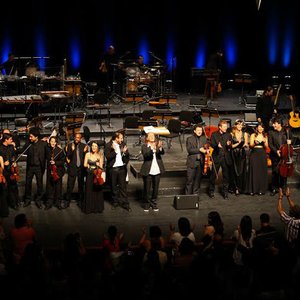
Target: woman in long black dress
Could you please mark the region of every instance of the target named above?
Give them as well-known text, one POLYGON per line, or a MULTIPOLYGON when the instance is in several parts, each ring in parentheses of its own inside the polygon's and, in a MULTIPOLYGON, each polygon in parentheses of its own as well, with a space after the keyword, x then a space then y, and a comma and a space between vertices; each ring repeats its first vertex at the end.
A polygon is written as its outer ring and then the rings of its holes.
POLYGON ((104 208, 104 202, 102 186, 94 183, 94 171, 99 167, 102 171, 103 165, 103 154, 100 152, 98 144, 96 142, 92 142, 91 147, 91 151, 85 154, 84 166, 87 170, 86 182, 85 189, 85 195, 83 203, 81 208, 83 212, 87 214, 90 213, 99 213, 103 212, 104 208))
POLYGON ((265 194, 268 188, 268 175, 267 156, 266 149, 268 146, 268 139, 267 135, 264 131, 264 125, 261 123, 259 123, 256 128, 256 132, 251 134, 250 138, 250 142, 251 152, 249 160, 249 191, 251 195, 258 194, 260 195, 265 194))
POLYGON ((243 131, 243 126, 244 124, 242 120, 236 120, 231 132, 232 138, 232 147, 231 151, 233 163, 233 168, 231 169, 230 188, 237 196, 241 193, 245 191, 246 181, 246 151, 249 147, 248 137, 248 133, 243 131))

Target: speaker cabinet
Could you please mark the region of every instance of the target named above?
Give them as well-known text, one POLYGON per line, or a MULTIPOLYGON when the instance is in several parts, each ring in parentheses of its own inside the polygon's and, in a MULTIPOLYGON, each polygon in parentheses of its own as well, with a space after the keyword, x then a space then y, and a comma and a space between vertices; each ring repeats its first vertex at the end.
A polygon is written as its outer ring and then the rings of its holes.
POLYGON ((256 107, 257 101, 258 99, 256 95, 254 96, 249 96, 249 95, 245 97, 245 106, 248 107, 256 107))
POLYGON ((199 196, 197 195, 176 195, 174 198, 174 208, 178 210, 195 209, 199 209, 199 196))

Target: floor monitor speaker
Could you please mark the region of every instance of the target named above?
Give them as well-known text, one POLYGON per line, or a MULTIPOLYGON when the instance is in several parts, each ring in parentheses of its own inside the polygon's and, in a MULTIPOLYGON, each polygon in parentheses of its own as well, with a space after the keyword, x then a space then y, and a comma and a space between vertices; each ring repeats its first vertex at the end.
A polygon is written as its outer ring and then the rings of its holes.
POLYGON ((177 195, 175 196, 174 197, 174 205, 175 209, 179 210, 192 209, 199 209, 199 196, 197 195, 177 195))

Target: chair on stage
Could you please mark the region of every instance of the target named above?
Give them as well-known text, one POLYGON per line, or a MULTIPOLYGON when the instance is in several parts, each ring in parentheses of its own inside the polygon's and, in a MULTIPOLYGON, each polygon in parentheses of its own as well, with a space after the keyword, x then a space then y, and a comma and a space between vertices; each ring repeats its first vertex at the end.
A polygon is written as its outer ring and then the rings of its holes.
POLYGON ((138 137, 138 141, 133 144, 135 145, 141 145, 142 131, 139 127, 139 122, 140 118, 136 116, 126 116, 124 120, 123 127, 124 139, 128 140, 127 139, 128 136, 134 136, 138 137))
POLYGON ((154 110, 152 110, 146 109, 148 110, 143 110, 142 115, 142 120, 148 121, 152 119, 154 116, 154 110))
POLYGON ((179 114, 179 120, 181 124, 181 130, 183 138, 184 141, 184 134, 187 133, 192 133, 194 124, 194 114, 192 111, 186 110, 182 110, 179 114))
POLYGON ((171 145, 173 138, 179 137, 178 138, 181 148, 182 152, 183 150, 183 148, 181 138, 181 123, 179 119, 170 119, 168 122, 167 129, 169 130, 170 134, 166 136, 168 148, 169 150, 171 147, 171 145))

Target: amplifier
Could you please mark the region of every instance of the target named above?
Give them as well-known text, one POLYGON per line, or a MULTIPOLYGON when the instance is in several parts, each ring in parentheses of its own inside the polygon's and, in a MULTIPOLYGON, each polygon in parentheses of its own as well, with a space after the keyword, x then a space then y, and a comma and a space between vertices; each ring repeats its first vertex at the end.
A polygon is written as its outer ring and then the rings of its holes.
POLYGON ((199 209, 199 196, 197 195, 176 195, 174 198, 174 205, 175 209, 179 210, 192 209, 199 209))

